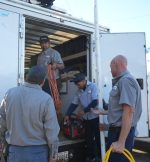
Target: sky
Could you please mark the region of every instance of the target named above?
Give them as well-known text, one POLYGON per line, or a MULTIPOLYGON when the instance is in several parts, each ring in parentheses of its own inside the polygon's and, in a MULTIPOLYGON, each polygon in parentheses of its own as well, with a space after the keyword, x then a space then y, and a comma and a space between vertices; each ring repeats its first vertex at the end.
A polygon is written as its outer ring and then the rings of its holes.
MULTIPOLYGON (((98 0, 98 10, 99 24, 108 28, 109 28, 112 33, 121 32, 145 32, 146 36, 146 42, 147 48, 150 48, 150 0, 98 0)), ((54 2, 54 6, 61 8, 65 10, 74 17, 89 21, 90 22, 94 22, 94 0, 55 0, 54 2)))

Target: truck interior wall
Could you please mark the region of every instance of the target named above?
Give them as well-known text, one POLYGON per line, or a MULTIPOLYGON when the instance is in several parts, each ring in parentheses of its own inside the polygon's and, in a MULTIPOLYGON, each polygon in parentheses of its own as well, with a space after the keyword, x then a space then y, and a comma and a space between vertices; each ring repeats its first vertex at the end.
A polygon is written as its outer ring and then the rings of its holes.
POLYGON ((78 32, 72 31, 68 31, 70 30, 64 28, 55 27, 49 24, 49 22, 44 21, 42 24, 41 21, 35 20, 31 20, 27 18, 26 17, 25 34, 25 72, 31 67, 35 65, 36 65, 37 59, 38 56, 41 51, 39 40, 40 36, 45 35, 47 35, 50 39, 52 49, 53 48, 60 52, 62 58, 64 62, 65 67, 61 72, 61 80, 63 87, 60 91, 60 93, 62 101, 62 108, 61 110, 63 117, 67 110, 67 109, 73 98, 76 90, 77 88, 74 83, 70 82, 70 81, 74 76, 76 74, 80 72, 85 73, 83 74, 87 75, 87 63, 87 54, 89 54, 89 52, 88 47, 89 47, 88 43, 89 35, 86 35, 78 32))
MULTIPOLYGON (((87 40, 86 36, 82 35, 78 37, 70 40, 59 45, 54 46, 53 49, 57 50, 61 55, 61 56, 63 59, 65 66, 66 67, 64 73, 65 71, 74 70, 79 70, 81 72, 85 73, 86 76, 87 72, 87 61, 86 52, 87 46, 86 48, 87 40)), ((36 55, 31 56, 31 62, 29 63, 29 67, 36 65, 37 61, 38 54, 34 54, 36 55)))

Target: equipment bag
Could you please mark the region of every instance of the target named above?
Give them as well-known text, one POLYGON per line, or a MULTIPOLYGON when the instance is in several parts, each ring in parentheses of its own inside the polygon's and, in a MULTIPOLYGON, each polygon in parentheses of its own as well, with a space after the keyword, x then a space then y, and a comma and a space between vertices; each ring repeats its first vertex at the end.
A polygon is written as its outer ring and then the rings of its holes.
POLYGON ((66 137, 70 139, 75 139, 84 138, 84 131, 85 133, 84 127, 83 120, 76 118, 78 117, 71 117, 73 116, 70 117, 68 122, 64 122, 63 127, 63 132, 66 137))

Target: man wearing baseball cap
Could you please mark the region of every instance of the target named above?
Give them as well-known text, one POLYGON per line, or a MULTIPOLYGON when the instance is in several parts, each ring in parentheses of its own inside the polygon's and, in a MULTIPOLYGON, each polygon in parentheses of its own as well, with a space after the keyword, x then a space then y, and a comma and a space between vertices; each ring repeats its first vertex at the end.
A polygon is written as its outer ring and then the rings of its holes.
POLYGON ((41 88, 44 82, 46 74, 45 71, 45 67, 41 66, 33 66, 29 71, 27 75, 26 81, 23 85, 9 89, 4 98, 0 106, 0 134, 2 139, 6 140, 9 146, 8 151, 8 157, 7 161, 10 162, 28 161, 37 162, 56 162, 56 158, 58 150, 58 140, 59 126, 53 101, 51 97, 46 93, 41 88))
POLYGON ((82 73, 78 74, 70 81, 73 82, 77 85, 78 89, 76 95, 75 95, 73 100, 67 111, 65 118, 65 121, 68 122, 69 118, 69 117, 78 106, 79 104, 82 106, 83 110, 79 112, 78 116, 79 115, 83 118, 85 125, 85 139, 87 147, 86 156, 86 162, 97 162, 99 161, 100 151, 100 143, 99 124, 99 119, 98 115, 92 112, 93 109, 97 109, 98 105, 98 91, 95 83, 89 82, 91 81, 86 80, 85 75, 82 73))
MULTIPOLYGON (((46 68, 48 64, 51 64, 52 69, 56 71, 56 77, 58 89, 60 89, 61 86, 59 74, 59 71, 64 68, 64 64, 61 57, 60 53, 54 49, 53 50, 50 46, 50 41, 48 37, 49 36, 41 36, 39 41, 41 46, 42 51, 39 55, 37 61, 37 65, 44 65, 46 68)), ((46 77, 45 83, 42 88, 45 91, 50 94, 50 90, 49 85, 47 78, 46 77)))

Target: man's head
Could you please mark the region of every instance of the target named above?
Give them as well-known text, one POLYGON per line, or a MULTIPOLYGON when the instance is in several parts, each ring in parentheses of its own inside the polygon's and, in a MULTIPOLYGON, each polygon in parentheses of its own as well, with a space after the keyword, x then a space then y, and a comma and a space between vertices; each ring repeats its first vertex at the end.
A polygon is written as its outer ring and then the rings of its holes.
POLYGON ((117 56, 113 58, 110 64, 111 72, 113 77, 117 77, 118 76, 123 72, 127 70, 127 60, 125 56, 121 55, 117 55, 117 56))
POLYGON ((44 82, 46 74, 46 68, 44 66, 40 65, 35 65, 37 66, 33 66, 29 71, 27 75, 27 82, 31 83, 32 84, 37 84, 42 85, 44 82))
POLYGON ((72 79, 71 82, 74 82, 77 86, 79 89, 84 89, 86 85, 86 82, 85 75, 81 73, 79 75, 78 73, 75 77, 75 78, 72 79))
POLYGON ((39 41, 42 49, 45 50, 50 47, 50 41, 48 37, 49 36, 41 36, 39 41))

